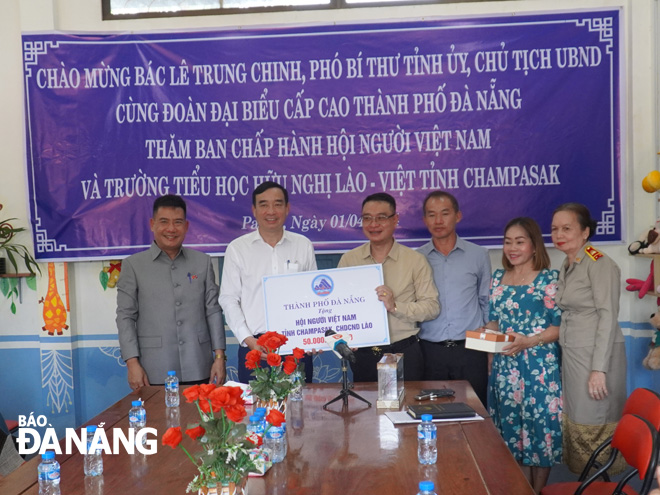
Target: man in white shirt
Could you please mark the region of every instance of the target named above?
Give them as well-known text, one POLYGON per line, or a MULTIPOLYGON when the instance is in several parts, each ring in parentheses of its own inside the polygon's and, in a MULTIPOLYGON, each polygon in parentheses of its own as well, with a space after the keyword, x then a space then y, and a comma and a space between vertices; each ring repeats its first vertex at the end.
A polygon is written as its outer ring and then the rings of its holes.
MULTIPOLYGON (((245 368, 245 356, 249 350, 258 349, 257 340, 258 336, 266 331, 262 285, 262 278, 267 275, 317 270, 317 266, 312 242, 302 235, 286 231, 284 225, 290 210, 287 191, 280 185, 274 182, 267 181, 258 186, 252 193, 252 211, 258 226, 257 230, 239 237, 230 243, 226 250, 222 275, 219 302, 224 311, 227 323, 240 343, 238 354, 238 371, 239 381, 249 383, 251 370, 245 368)), ((304 361, 307 381, 311 381, 313 370, 311 356, 306 356, 304 361)), ((267 356, 263 352, 262 359, 267 356)))

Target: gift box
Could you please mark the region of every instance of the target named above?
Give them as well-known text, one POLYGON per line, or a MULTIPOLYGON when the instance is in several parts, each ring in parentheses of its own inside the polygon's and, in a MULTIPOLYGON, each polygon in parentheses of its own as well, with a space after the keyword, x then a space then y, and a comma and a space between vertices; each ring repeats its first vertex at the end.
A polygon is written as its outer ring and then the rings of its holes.
POLYGON ((502 349, 514 341, 514 336, 510 334, 506 334, 498 332, 488 331, 481 332, 477 331, 467 331, 465 347, 471 349, 494 353, 502 352, 502 349))

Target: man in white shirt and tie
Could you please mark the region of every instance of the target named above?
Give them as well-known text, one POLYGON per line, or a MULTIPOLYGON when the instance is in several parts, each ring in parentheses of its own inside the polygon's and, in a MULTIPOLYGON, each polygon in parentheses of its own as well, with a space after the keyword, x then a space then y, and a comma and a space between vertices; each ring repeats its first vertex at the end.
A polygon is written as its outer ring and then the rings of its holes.
MULTIPOLYGON (((284 225, 290 210, 287 190, 276 182, 266 181, 254 189, 252 196, 252 211, 258 226, 257 230, 244 235, 231 242, 226 250, 222 275, 219 302, 224 312, 227 323, 239 342, 238 361, 238 373, 239 381, 249 383, 251 370, 245 368, 245 356, 249 350, 258 349, 257 337, 266 331, 262 285, 262 278, 267 275, 317 270, 313 245, 305 236, 284 230, 284 225)), ((311 355, 304 358, 307 382, 311 382, 313 371, 311 355)))

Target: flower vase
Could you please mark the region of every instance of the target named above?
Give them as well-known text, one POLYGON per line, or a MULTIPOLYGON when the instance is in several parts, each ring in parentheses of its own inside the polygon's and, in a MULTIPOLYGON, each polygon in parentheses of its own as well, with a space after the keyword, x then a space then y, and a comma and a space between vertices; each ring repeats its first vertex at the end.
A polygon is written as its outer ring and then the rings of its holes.
POLYGON ((268 400, 266 400, 256 397, 254 402, 255 406, 254 405, 255 409, 261 407, 266 408, 267 415, 273 408, 279 411, 286 416, 287 401, 287 397, 279 399, 275 396, 271 396, 268 400))
POLYGON ((247 483, 248 479, 247 475, 240 480, 236 483, 232 482, 224 483, 222 485, 219 489, 218 495, 248 495, 248 485, 247 483))
POLYGON ((222 484, 218 484, 202 488, 198 491, 198 495, 248 495, 248 478, 246 475, 236 483, 232 482, 223 482, 222 484))

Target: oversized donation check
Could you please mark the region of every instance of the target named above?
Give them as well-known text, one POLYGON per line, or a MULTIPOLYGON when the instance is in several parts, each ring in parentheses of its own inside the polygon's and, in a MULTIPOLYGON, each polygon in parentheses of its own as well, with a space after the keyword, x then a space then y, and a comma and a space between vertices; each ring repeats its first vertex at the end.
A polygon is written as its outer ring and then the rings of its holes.
POLYGON ((282 354, 290 353, 295 346, 307 350, 322 350, 327 349, 324 338, 326 330, 331 329, 342 335, 350 347, 380 346, 389 344, 389 335, 387 312, 382 302, 378 300, 375 288, 383 284, 382 265, 371 265, 267 276, 263 278, 263 287, 265 304, 266 326, 269 331, 276 331, 288 337, 288 341, 281 349, 282 354))

